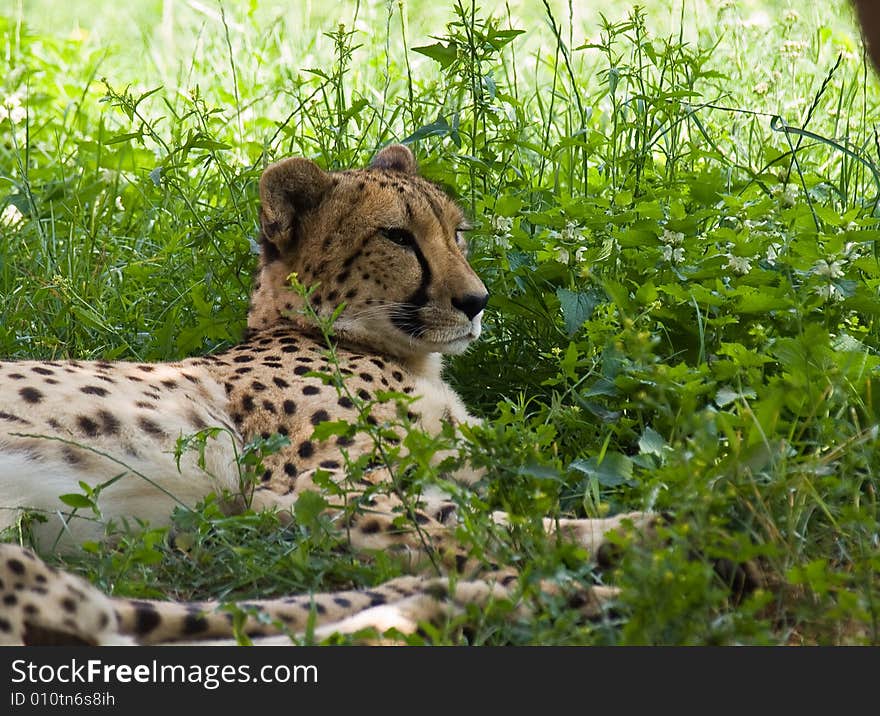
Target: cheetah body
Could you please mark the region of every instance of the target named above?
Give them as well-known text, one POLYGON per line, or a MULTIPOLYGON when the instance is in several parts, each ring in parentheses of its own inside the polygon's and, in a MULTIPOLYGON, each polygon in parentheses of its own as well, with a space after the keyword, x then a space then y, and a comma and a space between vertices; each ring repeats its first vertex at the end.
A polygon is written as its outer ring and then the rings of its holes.
MULTIPOLYGON (((250 439, 278 433, 290 439, 290 446, 263 458, 264 469, 257 477, 258 488, 253 496, 257 506, 288 508, 304 489, 316 489, 311 477, 318 469, 341 475, 341 449, 355 456, 370 449, 370 437, 362 432, 323 441, 310 440, 316 426, 326 420, 344 420, 358 422, 358 400, 371 401, 380 390, 415 396, 411 417, 428 432, 438 433, 444 421, 466 422, 470 418, 457 395, 441 380, 438 361, 423 363, 434 370, 415 373, 403 361, 336 348, 332 365, 325 344, 310 336, 282 327, 255 332, 249 340, 222 354, 167 364, 22 361, 0 364, 0 405, 26 404, 39 410, 0 413, 0 474, 15 477, 0 481, 0 526, 13 525, 20 509, 34 509, 49 519, 35 528, 41 546, 101 539, 106 525, 89 513, 73 514, 59 496, 81 491, 80 480, 93 487, 106 484, 96 499, 102 515, 117 522, 141 520, 157 526, 167 524, 174 506, 191 507, 208 494, 242 493, 242 475, 236 459, 250 439), (176 458, 176 441, 210 427, 222 428, 209 442, 201 465, 196 449, 185 450, 176 458), (348 377, 344 394, 325 382, 337 371, 348 377), (44 381, 64 379, 47 390, 44 381)), ((397 421, 395 402, 372 405, 369 421, 397 421)))
POLYGON ((339 472, 341 448, 356 456, 368 448, 369 436, 362 433, 321 442, 310 440, 315 425, 328 420, 358 421, 358 406, 371 401, 370 422, 396 421, 396 403, 375 404, 376 391, 392 391, 414 398, 412 419, 429 432, 438 433, 443 423, 470 420, 461 400, 442 379, 439 349, 457 353, 479 334, 485 288, 468 265, 461 249, 461 211, 443 193, 417 175, 410 151, 394 145, 378 155, 371 169, 326 173, 307 160, 287 159, 265 170, 261 183, 263 252, 248 319, 249 337, 226 353, 162 364, 22 360, 0 364, 0 483, 0 526, 12 525, 23 507, 35 510, 51 518, 37 529, 43 540, 79 541, 100 537, 105 525, 79 510, 75 516, 59 496, 81 491, 80 481, 99 487, 98 506, 105 519, 166 524, 174 505, 191 506, 211 492, 241 492, 241 474, 235 459, 249 440, 278 433, 288 437, 291 446, 265 458, 254 498, 257 506, 289 507, 303 490, 314 488, 311 476, 317 468, 339 472), (318 314, 329 315, 344 301, 346 306, 334 325, 337 338, 332 365, 326 340, 302 314, 303 299, 289 288, 291 272, 318 288, 310 298, 318 314), (177 440, 211 426, 223 429, 207 446, 203 465, 194 450, 175 456, 177 440), (328 382, 335 372, 345 377, 345 395, 328 382), (463 311, 453 304, 469 300, 478 304, 463 311))
MULTIPOLYGON (((328 475, 349 499, 364 494, 364 487, 348 484, 343 458, 368 455, 374 439, 363 432, 314 439, 315 427, 330 420, 390 426, 402 438, 399 402, 378 400, 381 390, 409 400, 406 419, 430 433, 472 420, 458 396, 441 377, 441 354, 460 353, 479 335, 487 291, 466 260, 461 232, 462 211, 439 189, 419 176, 410 150, 395 144, 381 151, 368 169, 327 173, 305 159, 287 159, 266 168, 260 180, 261 256, 249 310, 247 338, 224 353, 159 364, 60 361, 0 362, 0 526, 14 526, 26 509, 48 517, 34 532, 40 550, 103 536, 106 522, 165 525, 175 505, 191 506, 211 493, 226 494, 226 508, 273 508, 286 515, 304 490, 322 490, 328 475), (289 444, 264 458, 260 474, 242 476, 238 459, 248 442, 277 434, 287 437, 289 444), (60 496, 83 492, 82 483, 96 488, 100 518, 60 496), (200 450, 177 450, 179 438, 217 427, 200 450), (331 341, 317 326, 316 318, 334 318, 331 341), (290 290, 291 273, 306 290, 290 290)), ((83 581, 53 569, 18 545, 0 545, 0 643, 35 643, 50 633, 81 643, 146 643, 231 637, 231 615, 217 612, 217 605, 109 599, 83 581)), ((413 631, 419 622, 454 613, 465 604, 483 605, 495 598, 513 599, 514 573, 492 564, 493 574, 406 576, 367 590, 254 602, 244 630, 251 635, 301 633, 310 614, 319 635, 359 630, 367 626, 413 631)), ((420 557, 432 549, 452 557, 442 563, 462 572, 467 563, 454 541, 455 504, 443 492, 426 492, 412 517, 419 529, 400 529, 401 501, 392 489, 371 497, 367 509, 346 517, 345 529, 353 549, 410 551, 420 557)), ((595 553, 609 532, 646 517, 637 513, 602 520, 546 519, 543 524, 595 553)), ((596 613, 604 587, 585 587, 576 604, 584 613, 596 613)), ((362 480, 388 484, 389 473, 380 467, 362 480)), ((453 477, 472 484, 477 474, 465 469, 453 477)), ((508 516, 493 512, 495 522, 504 526, 508 516)), ((410 560, 415 572, 425 559, 410 560)))

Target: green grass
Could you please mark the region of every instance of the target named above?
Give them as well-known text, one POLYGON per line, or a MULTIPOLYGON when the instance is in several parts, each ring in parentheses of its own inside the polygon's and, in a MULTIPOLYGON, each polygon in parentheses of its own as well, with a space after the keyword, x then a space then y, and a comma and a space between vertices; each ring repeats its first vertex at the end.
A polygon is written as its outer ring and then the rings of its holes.
MULTIPOLYGON (((330 169, 362 165, 386 141, 410 141, 426 175, 456 194, 473 221, 472 262, 493 294, 482 341, 450 365, 449 376, 486 426, 470 435, 466 449, 489 470, 487 488, 461 530, 463 541, 484 545, 489 506, 523 514, 496 549, 523 570, 523 597, 535 603, 536 617, 525 623, 506 620, 503 605, 428 635, 432 643, 521 644, 878 643, 878 411, 880 407, 878 214, 878 87, 844 1, 808 8, 784 2, 650 4, 642 15, 620 1, 582 10, 565 3, 509 2, 492 15, 467 3, 351 3, 328 10, 251 5, 249 11, 168 0, 116 11, 110 3, 28 3, 0 17, 2 59, 0 169, 0 356, 165 360, 222 349, 242 332, 257 229, 256 181, 264 164, 285 155, 308 155, 330 169), (540 515, 591 516, 649 507, 674 516, 661 544, 631 547, 613 572, 594 576, 576 549, 550 544, 537 534, 540 515), (624 587, 614 615, 600 623, 580 624, 563 604, 535 592, 541 577, 574 582, 599 578, 624 587), (711 567, 719 558, 760 563, 768 586, 736 604, 711 567)), ((282 529, 270 515, 223 518, 211 501, 195 513, 178 514, 173 544, 162 529, 125 537, 115 548, 93 546, 67 562, 111 593, 143 596, 240 598, 375 583, 400 571, 387 557, 366 564, 306 509, 295 527, 282 529)))

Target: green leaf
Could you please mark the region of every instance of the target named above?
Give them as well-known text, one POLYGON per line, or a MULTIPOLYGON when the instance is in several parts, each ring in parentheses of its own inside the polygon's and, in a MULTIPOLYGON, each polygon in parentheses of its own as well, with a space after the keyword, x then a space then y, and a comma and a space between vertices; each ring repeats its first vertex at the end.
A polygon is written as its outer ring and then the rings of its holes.
POLYGON ((319 516, 328 508, 329 504, 323 496, 314 491, 306 490, 299 495, 294 507, 294 512, 297 523, 307 527, 313 526, 316 522, 319 516))
POLYGON ((642 305, 646 305, 654 302, 658 296, 658 292, 653 282, 649 280, 640 286, 635 295, 636 300, 642 305))
POLYGON ((400 141, 404 144, 411 144, 428 137, 435 136, 445 136, 451 134, 452 128, 444 116, 440 115, 435 121, 419 128, 408 136, 400 141))
POLYGON ((595 294, 576 292, 563 288, 556 289, 556 295, 560 302, 565 327, 569 336, 574 335, 589 317, 600 301, 595 294))
POLYGON ((741 392, 735 391, 728 387, 722 387, 716 392, 715 401, 718 407, 722 408, 735 401, 743 398, 754 399, 756 398, 756 394, 754 390, 750 389, 745 389, 741 392))
POLYGON ((791 299, 781 296, 775 296, 759 292, 749 287, 749 290, 742 296, 737 305, 737 310, 742 313, 764 313, 775 310, 789 309, 792 305, 791 299))
POLYGON ((542 465, 533 460, 529 460, 526 464, 519 466, 516 470, 516 475, 552 480, 561 481, 559 473, 556 469, 548 465, 542 465))
POLYGON ((560 364, 564 374, 574 381, 578 378, 576 369, 579 357, 579 353, 575 342, 570 342, 565 354, 560 364))
POLYGON ((127 133, 116 135, 106 140, 104 144, 110 145, 119 143, 126 142, 132 139, 142 139, 144 133, 140 132, 134 132, 130 133, 127 133))
POLYGON ((416 47, 412 48, 414 52, 424 55, 438 62, 444 69, 451 65, 457 58, 457 47, 452 43, 445 45, 439 42, 431 45, 416 47))
POLYGON ((650 427, 646 427, 644 432, 639 441, 639 448, 641 453, 654 455, 661 457, 664 449, 667 445, 663 437, 650 427))
POLYGON ((323 441, 334 436, 347 436, 354 431, 353 426, 343 419, 336 421, 325 421, 318 424, 314 429, 311 436, 311 440, 323 441))
POLYGON ((93 506, 93 502, 87 497, 81 494, 75 493, 67 493, 59 496, 59 499, 64 503, 73 508, 82 508, 89 509, 93 506))
POLYGON ((607 452, 600 464, 595 457, 586 459, 579 459, 572 462, 570 468, 582 473, 588 477, 596 479, 599 484, 605 487, 615 487, 623 484, 636 485, 632 478, 633 464, 631 459, 619 453, 607 452))

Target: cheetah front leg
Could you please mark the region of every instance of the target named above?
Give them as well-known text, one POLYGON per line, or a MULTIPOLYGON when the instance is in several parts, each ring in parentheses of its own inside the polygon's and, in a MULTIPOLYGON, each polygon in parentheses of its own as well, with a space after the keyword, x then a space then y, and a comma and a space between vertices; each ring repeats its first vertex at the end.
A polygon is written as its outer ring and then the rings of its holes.
MULTIPOLYGON (((613 516, 609 518, 543 518, 544 528, 548 535, 557 535, 582 547, 595 559, 607 547, 611 544, 609 538, 618 535, 622 536, 628 533, 649 534, 656 523, 657 517, 654 513, 634 511, 613 516)), ((496 510, 492 514, 493 522, 506 527, 509 523, 509 514, 496 510)))
MULTIPOLYGON (((460 523, 460 506, 440 487, 430 486, 417 496, 400 495, 392 491, 393 478, 388 470, 380 468, 365 474, 358 483, 353 483, 340 471, 332 473, 332 480, 343 489, 345 495, 325 495, 326 499, 337 504, 327 510, 327 514, 347 536, 354 550, 368 552, 391 552, 405 559, 412 574, 427 569, 451 568, 463 575, 476 574, 483 567, 467 555, 453 534, 460 523)), ((633 532, 640 534, 649 533, 657 518, 652 513, 630 512, 607 518, 543 518, 545 533, 573 542, 587 551, 591 559, 600 561, 605 547, 613 547, 618 541, 611 536, 633 532)), ((297 477, 295 492, 279 495, 269 490, 257 490, 254 494, 254 509, 275 508, 288 515, 302 491, 325 492, 313 479, 313 473, 304 473, 297 477)), ((495 511, 490 515, 493 522, 500 527, 507 527, 511 521, 507 512, 495 511)))

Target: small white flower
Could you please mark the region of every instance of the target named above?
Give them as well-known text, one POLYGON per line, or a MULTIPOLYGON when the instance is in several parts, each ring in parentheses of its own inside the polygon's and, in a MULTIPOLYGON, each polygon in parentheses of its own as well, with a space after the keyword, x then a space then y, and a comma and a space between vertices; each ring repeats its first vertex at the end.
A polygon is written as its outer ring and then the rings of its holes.
POLYGON ((751 269, 751 261, 747 258, 729 254, 727 267, 736 273, 743 275, 748 273, 751 269))
POLYGON ((568 221, 560 234, 563 241, 567 243, 575 243, 581 238, 581 234, 579 225, 576 222, 568 221))
POLYGON ((828 301, 838 301, 843 300, 844 296, 838 287, 833 283, 829 283, 831 282, 818 285, 813 289, 815 293, 825 300, 828 301))
POLYGON ((512 229, 513 223, 513 217, 508 217, 496 215, 492 217, 491 224, 496 235, 503 236, 509 235, 512 229))
POLYGON ((807 41, 788 40, 783 43, 779 51, 783 55, 788 55, 793 58, 798 57, 804 54, 808 47, 807 41))
POLYGON ((670 244, 668 244, 661 247, 661 253, 664 260, 672 264, 679 264, 684 261, 685 253, 683 247, 675 247, 670 244))
POLYGON ((123 204, 122 199, 120 195, 117 195, 115 199, 115 206, 118 211, 123 212, 125 211, 125 208, 123 204))
POLYGON ((784 13, 783 18, 784 22, 788 24, 794 24, 800 19, 800 15, 797 11, 793 9, 789 9, 784 13))
POLYGON ((683 233, 670 231, 665 228, 659 239, 664 243, 671 246, 680 245, 683 243, 685 237, 683 233))
POLYGON ((753 91, 756 94, 760 96, 766 95, 769 90, 769 84, 765 81, 761 81, 754 86, 753 91))
POLYGON ((800 194, 801 188, 798 184, 790 184, 792 183, 782 186, 778 185, 774 186, 771 192, 773 196, 779 200, 783 206, 790 207, 794 206, 796 204, 800 194))
POLYGON ((772 265, 774 265, 781 254, 783 250, 782 244, 777 243, 773 243, 768 246, 767 251, 766 258, 768 262, 772 265))
POLYGON ((830 264, 827 260, 821 259, 815 263, 811 269, 812 273, 818 276, 822 276, 830 279, 843 277, 844 273, 842 269, 842 265, 840 261, 832 261, 830 264))
POLYGON ((581 263, 587 251, 587 247, 583 246, 577 248, 575 252, 575 263, 581 263))
POLYGON ((17 92, 9 95, 0 101, 0 122, 5 121, 7 118, 13 124, 19 124, 27 115, 26 108, 21 106, 21 95, 17 92))
POLYGON ((843 248, 842 257, 845 260, 850 260, 860 258, 863 252, 863 247, 861 244, 854 242, 847 242, 843 248))
POLYGON ((24 217, 20 210, 14 204, 9 204, 4 209, 0 215, 0 223, 11 228, 22 221, 24 217))
POLYGON ((570 255, 568 249, 563 246, 558 246, 555 250, 557 260, 562 263, 568 264, 570 259, 570 255))

